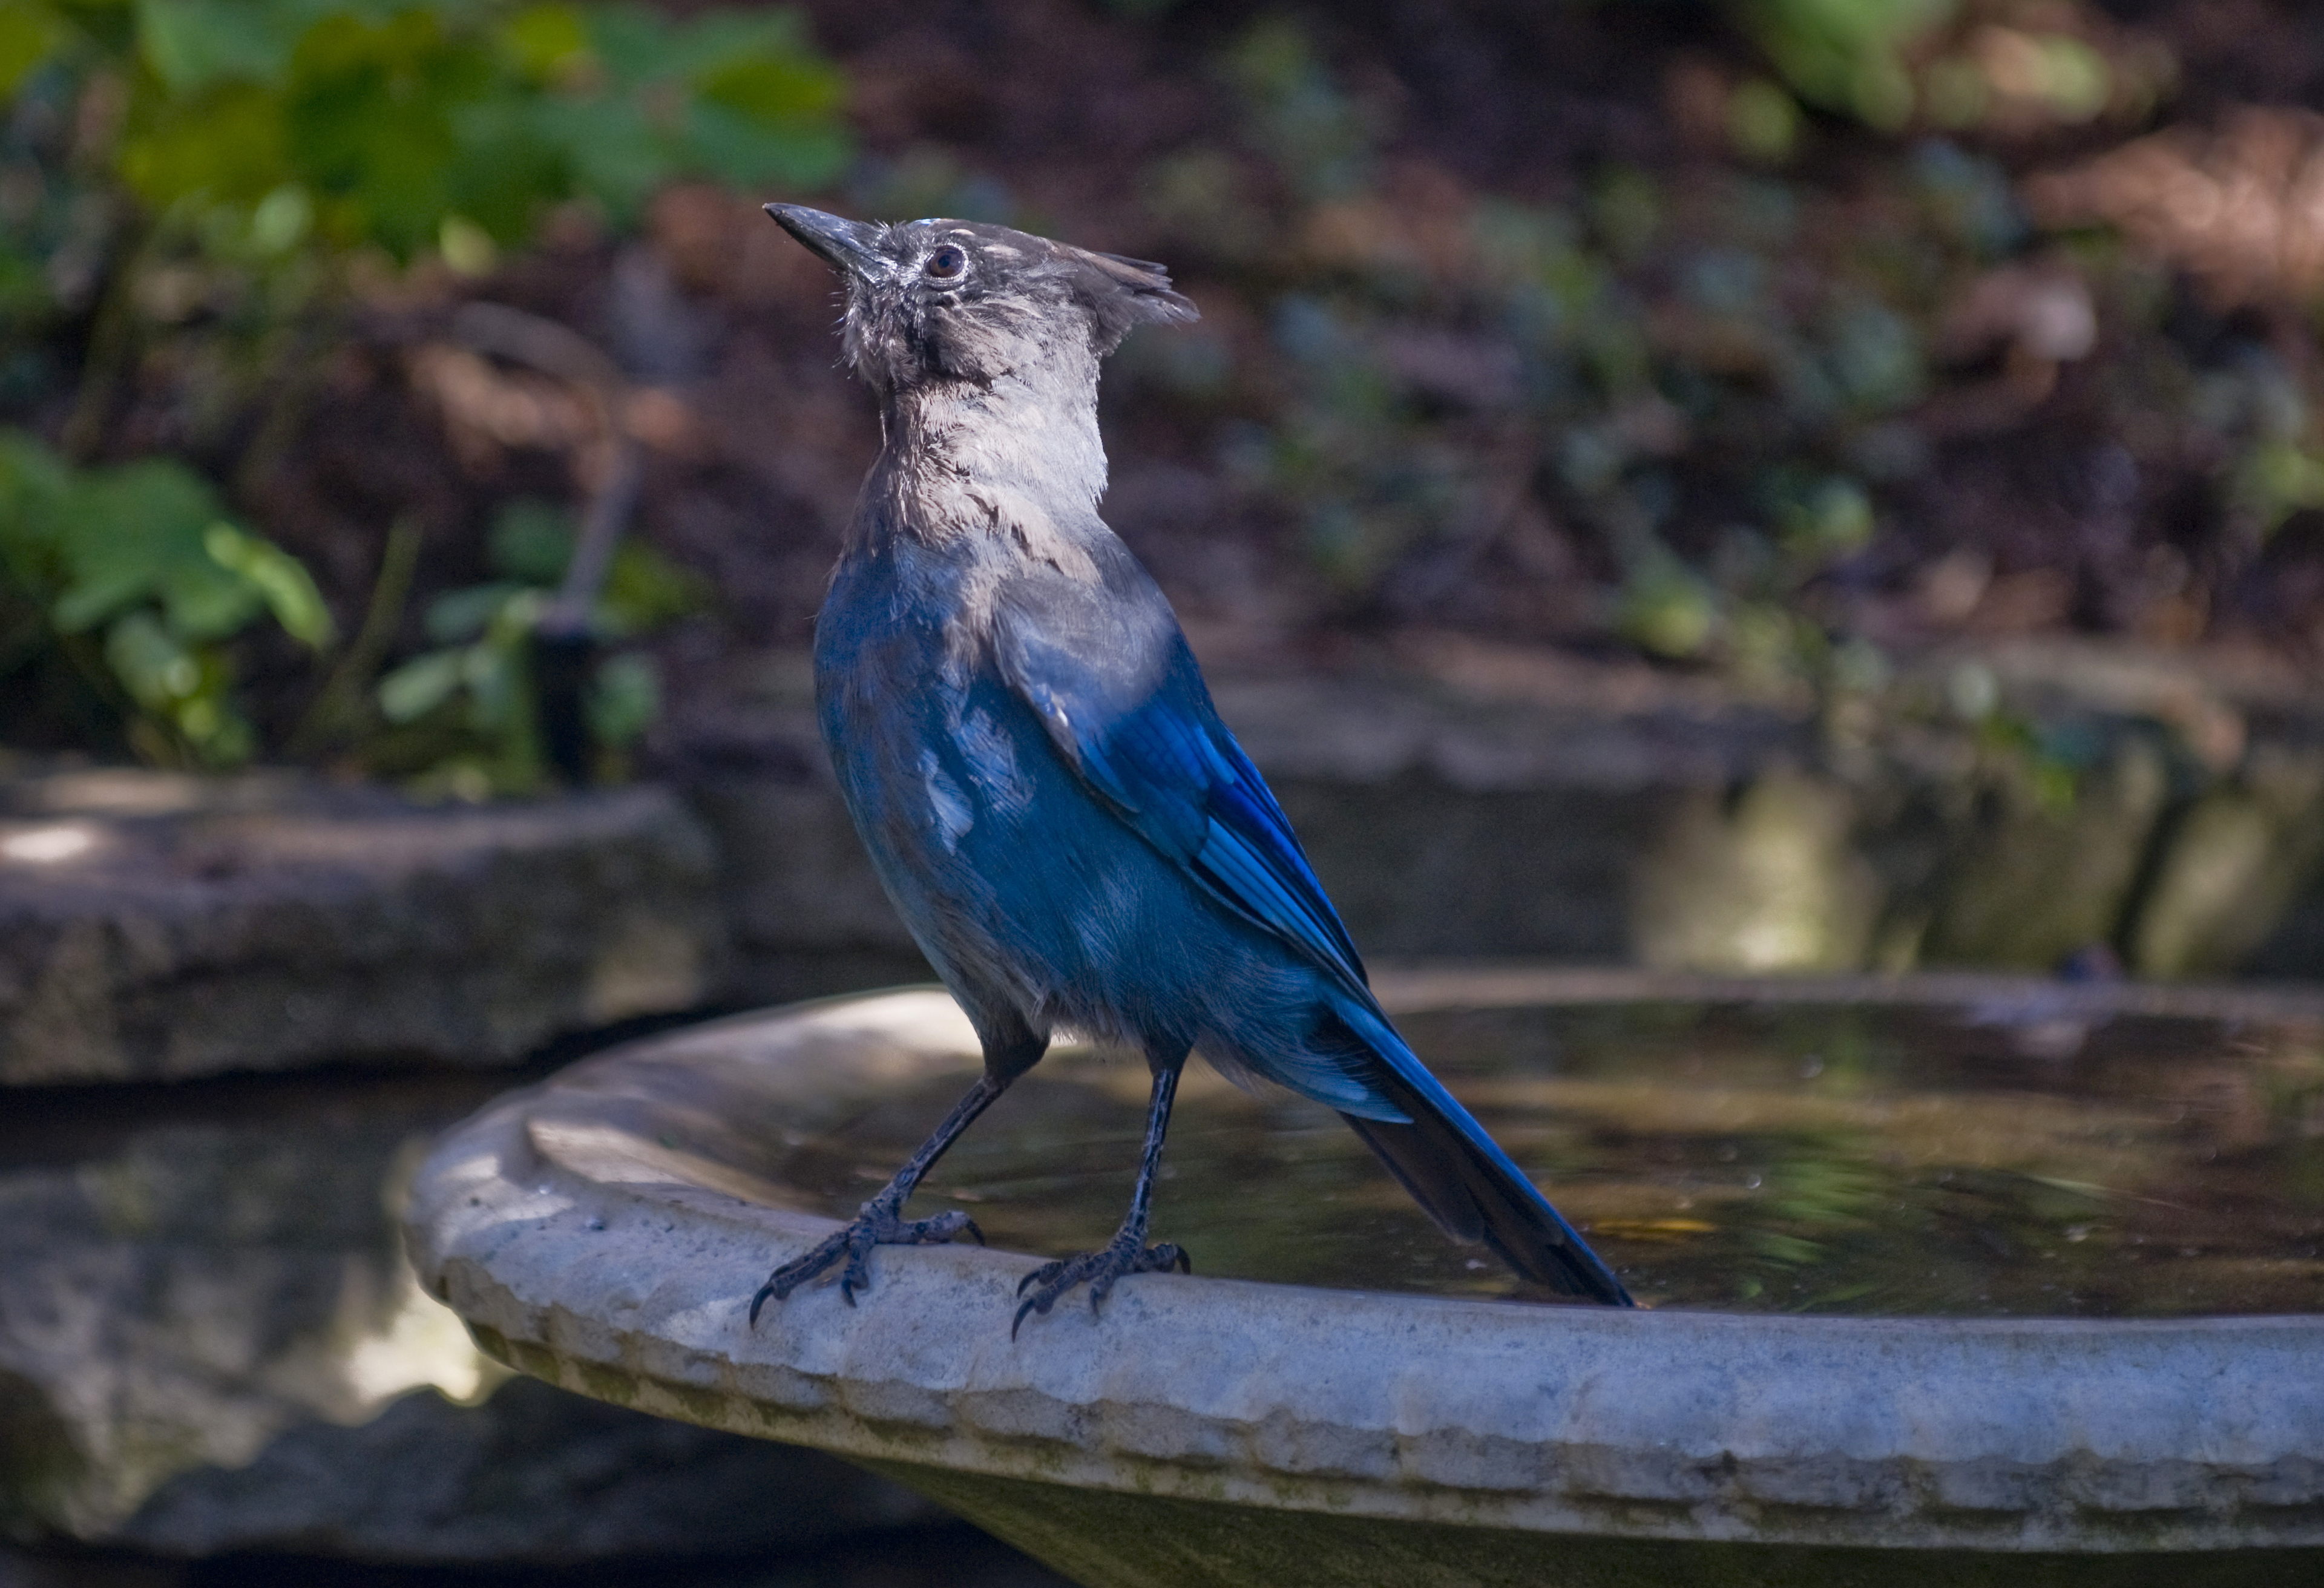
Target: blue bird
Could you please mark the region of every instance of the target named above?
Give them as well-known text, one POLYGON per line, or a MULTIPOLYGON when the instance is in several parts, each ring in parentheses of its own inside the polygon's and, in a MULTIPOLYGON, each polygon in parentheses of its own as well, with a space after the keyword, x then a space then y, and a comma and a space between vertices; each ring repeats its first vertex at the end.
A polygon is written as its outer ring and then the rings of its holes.
POLYGON ((1137 324, 1194 319, 1163 268, 992 226, 940 219, 881 226, 789 205, 768 205, 771 216, 844 281, 844 358, 880 399, 882 435, 817 622, 814 667, 818 715, 844 798, 887 893, 981 1039, 984 1076, 856 1219, 807 1254, 776 1269, 752 1301, 750 1316, 837 1264, 844 1299, 866 1286, 874 1247, 982 1236, 964 1213, 903 1218, 913 1188, 958 1136, 1041 1057, 1059 1027, 1142 1052, 1153 1076, 1145 1144, 1129 1214, 1105 1248, 1050 1262, 1028 1277, 1012 1329, 1085 1283, 1093 1310, 1122 1276, 1192 1266, 1175 1243, 1147 1244, 1150 1197, 1177 1081, 1191 1051, 1242 1084, 1263 1078, 1336 1110, 1450 1237, 1485 1243, 1526 1279, 1607 1305, 1632 1305, 1621 1283, 1399 1038, 1370 991, 1360 958, 1268 787, 1221 719, 1165 596, 1096 512, 1107 479, 1096 405, 1099 364, 1137 324))

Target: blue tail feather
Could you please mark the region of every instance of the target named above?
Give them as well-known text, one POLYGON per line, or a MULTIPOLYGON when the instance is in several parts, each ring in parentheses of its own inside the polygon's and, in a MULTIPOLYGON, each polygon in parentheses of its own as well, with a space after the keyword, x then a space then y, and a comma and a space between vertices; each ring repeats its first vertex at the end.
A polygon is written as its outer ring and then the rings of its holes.
POLYGON ((1374 1060, 1371 1088, 1409 1122, 1398 1123, 1342 1112, 1342 1117, 1446 1233, 1455 1240, 1483 1242, 1518 1273, 1559 1292, 1616 1306, 1636 1305, 1620 1281, 1460 1103, 1430 1074, 1375 1008, 1356 1006, 1335 1011, 1339 1024, 1374 1060))

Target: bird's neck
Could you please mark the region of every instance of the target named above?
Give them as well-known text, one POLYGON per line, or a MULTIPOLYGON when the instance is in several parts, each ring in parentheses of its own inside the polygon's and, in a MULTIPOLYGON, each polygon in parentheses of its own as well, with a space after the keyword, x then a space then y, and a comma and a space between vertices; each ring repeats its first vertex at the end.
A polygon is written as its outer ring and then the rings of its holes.
POLYGON ((868 482, 875 512, 890 531, 931 540, 1006 528, 1019 531, 1064 531, 1094 520, 1093 507, 1106 486, 1107 466, 1097 423, 1094 361, 1084 369, 1037 367, 982 383, 945 382, 896 392, 882 408, 882 450, 868 482))

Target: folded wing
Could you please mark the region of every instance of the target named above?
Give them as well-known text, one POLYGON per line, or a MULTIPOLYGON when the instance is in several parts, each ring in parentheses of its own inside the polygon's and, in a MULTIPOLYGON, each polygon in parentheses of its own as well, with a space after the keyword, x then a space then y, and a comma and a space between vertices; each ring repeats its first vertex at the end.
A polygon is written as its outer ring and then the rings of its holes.
POLYGON ((1148 630, 1146 647, 1061 645, 1055 630, 1021 618, 1002 623, 997 635, 1003 677, 1042 721, 1064 758, 1113 813, 1232 912, 1294 946, 1317 970, 1321 1020, 1308 1051, 1267 1068, 1273 1078, 1337 1109, 1449 1235, 1488 1244, 1521 1273, 1563 1291, 1622 1306, 1631 1301, 1616 1278, 1395 1032, 1370 993, 1362 962, 1272 793, 1215 712, 1193 657, 1173 622, 1148 630))

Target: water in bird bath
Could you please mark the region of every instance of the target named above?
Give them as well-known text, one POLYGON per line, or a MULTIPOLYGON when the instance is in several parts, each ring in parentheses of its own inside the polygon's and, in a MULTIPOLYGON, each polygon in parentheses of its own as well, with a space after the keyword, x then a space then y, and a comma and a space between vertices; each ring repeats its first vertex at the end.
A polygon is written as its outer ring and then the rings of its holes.
MULTIPOLYGON (((1647 1002, 1491 1009, 1406 1015, 1398 1023, 1421 1052, 1649 1306, 1861 1314, 2143 1316, 2324 1311, 2324 1027, 2311 1021, 2118 1016, 2094 1020, 1962 1006, 1647 1002)), ((1337 1287, 1519 1297, 1529 1292, 1480 1250, 1448 1244, 1333 1114, 1293 1097, 1246 1097, 1195 1065, 1174 1120, 1153 1225, 1211 1275, 1337 1287)), ((1147 1079, 1137 1059, 1062 1048, 989 1112, 923 1186, 914 1211, 966 1207, 995 1245, 1041 1254, 1085 1249, 1108 1238, 1126 1200, 1139 1140, 1147 1079)), ((974 1073, 966 1066, 853 1105, 782 1150, 774 1177, 791 1205, 843 1218, 890 1176, 974 1073)))

